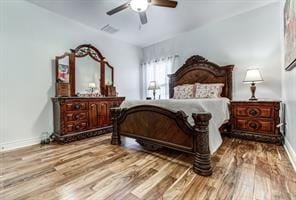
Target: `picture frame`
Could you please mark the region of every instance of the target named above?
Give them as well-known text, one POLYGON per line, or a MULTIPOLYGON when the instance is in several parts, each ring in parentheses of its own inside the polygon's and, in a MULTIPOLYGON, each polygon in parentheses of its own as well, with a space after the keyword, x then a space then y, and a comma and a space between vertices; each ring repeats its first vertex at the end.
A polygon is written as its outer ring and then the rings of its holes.
POLYGON ((296 66, 296 0, 286 0, 285 4, 284 13, 284 35, 285 47, 284 45, 285 51, 285 71, 289 71, 293 70, 296 66))
POLYGON ((65 83, 69 83, 70 72, 69 65, 62 64, 58 64, 58 82, 65 83))
POLYGON ((296 59, 295 57, 294 61, 285 68, 286 71, 290 71, 296 67, 296 59))

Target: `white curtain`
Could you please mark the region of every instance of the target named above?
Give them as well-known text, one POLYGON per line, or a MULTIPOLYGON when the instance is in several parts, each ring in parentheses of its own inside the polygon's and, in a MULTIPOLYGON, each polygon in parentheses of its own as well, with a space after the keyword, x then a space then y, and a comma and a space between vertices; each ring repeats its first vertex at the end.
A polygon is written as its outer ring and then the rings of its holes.
POLYGON ((156 91, 156 99, 165 99, 169 98, 169 79, 167 75, 172 73, 172 69, 173 69, 176 62, 176 60, 177 56, 168 56, 170 57, 162 58, 143 63, 142 66, 142 70, 143 74, 142 78, 143 82, 143 95, 142 93, 143 98, 149 97, 153 97, 153 91, 147 89, 149 85, 150 81, 156 81, 157 85, 161 88, 160 89, 156 91))

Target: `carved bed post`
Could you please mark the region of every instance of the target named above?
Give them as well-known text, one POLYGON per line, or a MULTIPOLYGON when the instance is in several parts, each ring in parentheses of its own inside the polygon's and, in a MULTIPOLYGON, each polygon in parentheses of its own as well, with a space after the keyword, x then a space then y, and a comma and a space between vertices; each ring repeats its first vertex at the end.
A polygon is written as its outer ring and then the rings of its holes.
POLYGON ((118 117, 120 116, 121 110, 120 108, 111 108, 110 110, 112 118, 113 128, 113 130, 111 138, 111 144, 114 145, 120 145, 121 143, 120 136, 118 130, 118 117))
POLYGON ((209 176, 212 174, 211 159, 210 151, 209 146, 209 131, 208 124, 209 126, 209 121, 211 118, 211 114, 209 113, 205 113, 201 114, 192 114, 192 116, 195 122, 195 129, 197 133, 195 142, 194 147, 195 151, 193 169, 197 174, 204 176, 209 176))

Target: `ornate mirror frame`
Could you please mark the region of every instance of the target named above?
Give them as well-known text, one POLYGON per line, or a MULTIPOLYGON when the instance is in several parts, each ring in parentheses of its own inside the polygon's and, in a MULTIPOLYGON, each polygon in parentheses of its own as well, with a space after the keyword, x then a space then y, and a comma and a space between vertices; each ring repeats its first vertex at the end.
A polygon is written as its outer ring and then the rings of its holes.
MULTIPOLYGON (((70 49, 71 53, 66 52, 61 56, 56 56, 56 83, 58 83, 58 74, 59 60, 64 58, 69 55, 69 68, 70 72, 69 77, 69 85, 68 89, 71 91, 69 92, 71 97, 76 96, 76 82, 75 77, 76 59, 82 57, 89 56, 95 61, 100 63, 100 91, 102 95, 106 95, 105 71, 105 69, 106 65, 111 68, 112 72, 112 87, 114 83, 114 68, 107 62, 105 58, 97 48, 90 44, 84 44, 80 45, 74 49, 70 49)), ((60 95, 59 94, 58 92, 59 88, 60 87, 57 87, 56 91, 56 96, 60 95)))
POLYGON ((105 95, 105 83, 104 79, 105 69, 105 57, 103 57, 99 50, 95 47, 90 44, 82 44, 84 45, 80 45, 74 49, 71 49, 71 53, 74 55, 71 57, 73 60, 73 69, 72 71, 73 75, 70 82, 71 86, 71 96, 76 96, 76 82, 75 78, 76 58, 81 58, 87 56, 89 56, 94 60, 100 63, 100 91, 102 95, 105 95))

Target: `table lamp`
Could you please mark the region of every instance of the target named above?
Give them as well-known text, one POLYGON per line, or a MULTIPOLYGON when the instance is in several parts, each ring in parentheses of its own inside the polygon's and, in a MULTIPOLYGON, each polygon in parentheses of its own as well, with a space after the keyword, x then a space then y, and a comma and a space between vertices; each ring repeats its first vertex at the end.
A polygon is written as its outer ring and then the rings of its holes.
POLYGON ((155 101, 155 99, 156 90, 160 89, 161 88, 157 85, 156 81, 150 81, 149 85, 148 90, 153 90, 153 95, 155 101))
POLYGON ((91 81, 88 85, 88 86, 90 89, 91 93, 93 93, 95 88, 96 88, 96 84, 92 82, 91 81))
POLYGON ((254 101, 258 100, 255 96, 256 87, 255 83, 258 83, 263 82, 263 79, 261 74, 259 70, 260 69, 248 69, 246 73, 246 74, 245 78, 243 82, 247 83, 251 83, 250 90, 251 88, 252 95, 250 99, 248 100, 252 100, 254 101))

